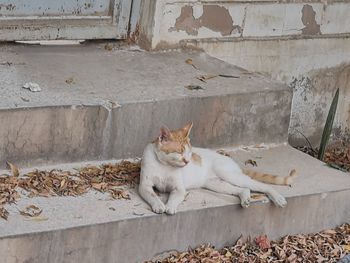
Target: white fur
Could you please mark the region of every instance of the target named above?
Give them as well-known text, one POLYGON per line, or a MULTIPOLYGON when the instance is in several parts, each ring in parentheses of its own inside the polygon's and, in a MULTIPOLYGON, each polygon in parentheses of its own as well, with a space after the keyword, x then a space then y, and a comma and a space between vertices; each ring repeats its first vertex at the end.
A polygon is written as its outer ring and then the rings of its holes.
POLYGON ((287 203, 284 197, 268 185, 256 181, 245 175, 237 164, 230 158, 207 149, 193 147, 192 151, 188 146, 184 154, 171 153, 166 154, 158 149, 157 145, 152 143, 147 146, 144 151, 142 160, 139 190, 140 195, 149 203, 155 213, 163 213, 172 214, 176 213, 178 205, 183 201, 187 190, 197 188, 204 188, 221 193, 235 195, 239 196, 243 207, 249 206, 250 200, 250 190, 266 193, 275 204, 282 207, 287 203), (160 192, 169 192, 170 194, 166 206, 155 193, 153 187, 157 188, 160 192), (201 164, 190 159, 192 152, 201 156, 201 164), (189 162, 187 165, 181 161, 183 157, 189 162))

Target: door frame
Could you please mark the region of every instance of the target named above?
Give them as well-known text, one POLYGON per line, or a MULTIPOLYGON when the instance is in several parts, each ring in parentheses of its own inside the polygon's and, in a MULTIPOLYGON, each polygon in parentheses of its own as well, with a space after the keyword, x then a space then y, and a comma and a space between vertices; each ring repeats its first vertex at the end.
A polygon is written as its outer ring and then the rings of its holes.
POLYGON ((31 40, 46 40, 69 39, 125 39, 127 36, 129 24, 132 0, 114 0, 113 13, 109 16, 48 16, 6 17, 0 17, 0 41, 31 40))

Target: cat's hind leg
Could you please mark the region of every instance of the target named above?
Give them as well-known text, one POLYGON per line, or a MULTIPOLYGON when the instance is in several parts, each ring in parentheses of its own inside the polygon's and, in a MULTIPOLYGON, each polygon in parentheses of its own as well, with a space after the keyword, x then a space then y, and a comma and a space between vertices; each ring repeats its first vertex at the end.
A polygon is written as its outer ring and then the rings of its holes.
POLYGON ((287 203, 286 199, 279 193, 270 186, 252 179, 246 175, 239 169, 233 165, 229 165, 225 164, 226 165, 217 165, 215 169, 216 175, 221 179, 233 185, 245 188, 249 188, 250 190, 259 192, 266 193, 270 199, 274 202, 275 205, 282 207, 284 207, 287 203))
POLYGON ((229 183, 224 181, 219 178, 212 178, 214 179, 209 179, 205 184, 203 188, 216 192, 221 193, 232 195, 239 196, 239 197, 241 201, 241 206, 244 207, 248 207, 250 203, 250 190, 247 188, 245 188, 234 186, 229 183))
POLYGON ((275 205, 282 207, 286 206, 287 202, 285 198, 279 193, 271 187, 263 183, 254 180, 242 173, 243 174, 235 174, 232 178, 235 185, 242 187, 246 187, 253 191, 261 192, 267 194, 269 198, 273 201, 275 205))

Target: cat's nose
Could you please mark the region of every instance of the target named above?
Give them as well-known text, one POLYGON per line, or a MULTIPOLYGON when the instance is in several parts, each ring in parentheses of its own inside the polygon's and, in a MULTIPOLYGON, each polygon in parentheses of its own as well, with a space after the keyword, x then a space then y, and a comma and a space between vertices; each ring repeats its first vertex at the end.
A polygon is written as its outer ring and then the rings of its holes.
POLYGON ((183 157, 183 161, 186 165, 187 164, 190 162, 184 158, 183 157))

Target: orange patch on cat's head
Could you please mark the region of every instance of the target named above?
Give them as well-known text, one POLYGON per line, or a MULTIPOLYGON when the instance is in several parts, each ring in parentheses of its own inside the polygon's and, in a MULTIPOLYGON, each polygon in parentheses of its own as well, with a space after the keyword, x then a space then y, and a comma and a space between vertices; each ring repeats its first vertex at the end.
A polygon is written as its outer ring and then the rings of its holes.
POLYGON ((160 131, 160 135, 155 141, 158 145, 160 149, 166 153, 172 153, 174 152, 182 154, 185 150, 186 145, 187 146, 191 147, 189 137, 191 129, 193 125, 193 123, 191 122, 182 128, 175 130, 171 131, 167 128, 166 127, 162 127, 160 131))

